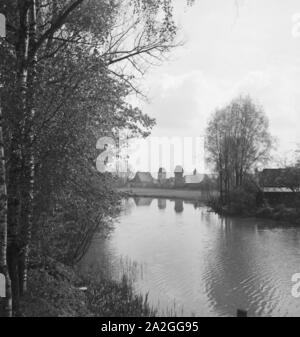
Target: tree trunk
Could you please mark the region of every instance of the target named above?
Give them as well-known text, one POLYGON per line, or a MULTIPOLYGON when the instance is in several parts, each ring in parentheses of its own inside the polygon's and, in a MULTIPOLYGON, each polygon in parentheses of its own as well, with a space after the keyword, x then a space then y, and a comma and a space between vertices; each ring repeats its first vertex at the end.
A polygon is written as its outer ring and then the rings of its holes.
POLYGON ((223 177, 222 170, 220 170, 219 175, 219 182, 220 196, 221 202, 223 205, 224 201, 223 185, 223 177))
POLYGON ((27 275, 29 252, 31 238, 32 234, 33 218, 34 181, 35 177, 34 163, 33 138, 33 121, 35 114, 35 93, 36 71, 37 57, 35 49, 37 24, 36 19, 36 0, 31 0, 29 12, 29 51, 28 70, 27 93, 25 119, 23 133, 23 161, 24 165, 23 174, 22 205, 22 236, 22 251, 19 259, 20 295, 23 295, 27 290, 27 275))
POLYGON ((0 108, 0 273, 4 276, 5 282, 5 297, 0 299, 0 317, 12 317, 12 304, 11 287, 11 283, 8 271, 7 262, 7 191, 6 182, 5 161, 4 142, 3 138, 2 115, 1 105, 0 108))
POLYGON ((26 0, 18 0, 18 6, 19 26, 16 34, 17 40, 16 44, 17 70, 17 86, 16 109, 14 116, 14 123, 12 133, 10 151, 10 162, 8 176, 8 255, 8 265, 12 288, 12 300, 13 312, 19 314, 19 301, 20 289, 18 263, 22 240, 20 240, 20 209, 21 205, 23 160, 22 155, 22 129, 24 125, 24 120, 26 109, 28 73, 28 58, 29 36, 29 24, 28 20, 29 8, 29 2, 26 0))

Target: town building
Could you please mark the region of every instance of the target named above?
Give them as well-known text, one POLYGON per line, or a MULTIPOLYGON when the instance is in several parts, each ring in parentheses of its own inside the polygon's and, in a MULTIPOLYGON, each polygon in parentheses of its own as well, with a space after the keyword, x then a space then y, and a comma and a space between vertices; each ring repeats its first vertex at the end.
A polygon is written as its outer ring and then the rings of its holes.
POLYGON ((150 172, 138 172, 134 175, 136 176, 130 181, 130 185, 136 187, 153 187, 154 185, 154 180, 150 172))
POLYGON ((205 177, 205 174, 198 174, 196 169, 195 168, 192 175, 187 175, 184 177, 185 187, 194 189, 196 188, 200 188, 201 186, 201 181, 202 183, 205 177))
POLYGON ((209 190, 209 191, 217 189, 217 179, 216 175, 208 174, 199 174, 195 168, 192 175, 184 175, 184 170, 182 166, 176 165, 174 172, 174 177, 167 178, 167 174, 165 169, 161 167, 158 171, 157 175, 157 179, 153 178, 150 172, 136 172, 134 178, 128 182, 128 187, 154 188, 167 188, 165 189, 174 188, 183 188, 190 189, 209 190))
POLYGON ((160 169, 159 167, 158 176, 158 183, 161 184, 161 185, 166 183, 167 176, 166 171, 165 169, 161 167, 160 169))
POLYGON ((182 167, 183 166, 177 165, 175 168, 174 172, 175 180, 175 187, 184 187, 185 183, 184 176, 183 177, 184 171, 182 167))
POLYGON ((288 168, 283 168, 279 169, 264 169, 259 175, 259 185, 263 194, 264 199, 268 201, 273 204, 277 204, 282 203, 290 204, 294 202, 296 198, 300 193, 300 169, 288 168))

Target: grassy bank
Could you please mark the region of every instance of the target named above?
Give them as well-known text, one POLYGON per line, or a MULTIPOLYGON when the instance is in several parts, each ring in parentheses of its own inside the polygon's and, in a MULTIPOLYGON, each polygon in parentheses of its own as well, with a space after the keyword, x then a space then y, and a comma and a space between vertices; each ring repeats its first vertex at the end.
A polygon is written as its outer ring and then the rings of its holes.
POLYGON ((300 210, 299 208, 295 208, 287 207, 284 205, 277 205, 274 207, 269 206, 267 207, 263 207, 256 209, 255 214, 256 217, 270 219, 278 221, 286 221, 293 224, 298 225, 300 226, 300 210))
POLYGON ((207 192, 195 190, 184 190, 176 189, 142 188, 118 188, 118 192, 122 193, 124 196, 137 197, 165 198, 172 199, 181 199, 191 201, 204 201, 208 199, 211 195, 216 192, 207 192))
POLYGON ((29 317, 110 317, 114 316, 119 317, 152 317, 157 314, 149 305, 147 297, 135 294, 129 281, 124 276, 121 282, 104 279, 100 282, 96 282, 91 279, 86 280, 79 277, 73 269, 56 261, 48 258, 42 266, 34 266, 30 269, 29 276, 28 292, 21 302, 21 310, 22 316, 29 317))
POLYGON ((297 207, 288 207, 282 204, 270 206, 271 205, 265 205, 258 207, 251 205, 243 205, 242 203, 238 203, 226 205, 222 204, 218 198, 211 198, 208 203, 209 207, 215 212, 222 215, 227 216, 240 216, 261 218, 283 222, 287 222, 291 224, 298 225, 300 226, 300 209, 297 207))

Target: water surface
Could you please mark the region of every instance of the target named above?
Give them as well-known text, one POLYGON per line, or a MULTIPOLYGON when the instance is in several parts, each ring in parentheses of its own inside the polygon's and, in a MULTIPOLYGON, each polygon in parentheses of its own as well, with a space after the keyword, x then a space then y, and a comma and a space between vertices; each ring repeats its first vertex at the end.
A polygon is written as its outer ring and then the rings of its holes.
POLYGON ((103 238, 96 236, 88 252, 80 264, 82 271, 99 275, 104 274, 118 279, 124 272, 133 280, 135 289, 144 294, 148 293, 151 304, 158 307, 161 314, 168 314, 175 311, 177 315, 216 316, 235 316, 237 308, 246 309, 253 316, 300 316, 300 299, 293 298, 291 294, 291 278, 294 273, 300 273, 300 228, 281 225, 275 222, 264 220, 233 218, 223 218, 211 212, 204 206, 197 208, 191 203, 180 200, 173 201, 164 199, 137 198, 124 201, 124 209, 119 220, 109 238, 103 238))

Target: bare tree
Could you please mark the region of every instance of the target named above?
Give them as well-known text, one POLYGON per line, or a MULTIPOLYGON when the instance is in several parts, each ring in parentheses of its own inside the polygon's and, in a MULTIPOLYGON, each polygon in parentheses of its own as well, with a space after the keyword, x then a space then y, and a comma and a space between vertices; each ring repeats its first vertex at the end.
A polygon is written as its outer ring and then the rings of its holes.
POLYGON ((258 164, 268 160, 272 142, 272 138, 268 130, 268 120, 262 108, 253 102, 249 96, 244 97, 240 96, 224 108, 215 112, 209 122, 206 133, 206 143, 208 154, 208 160, 212 163, 219 174, 220 182, 220 189, 221 197, 225 196, 225 200, 229 196, 230 190, 243 185, 246 174, 258 164))

